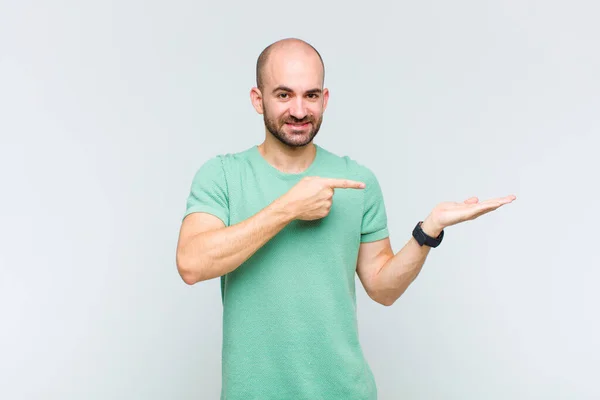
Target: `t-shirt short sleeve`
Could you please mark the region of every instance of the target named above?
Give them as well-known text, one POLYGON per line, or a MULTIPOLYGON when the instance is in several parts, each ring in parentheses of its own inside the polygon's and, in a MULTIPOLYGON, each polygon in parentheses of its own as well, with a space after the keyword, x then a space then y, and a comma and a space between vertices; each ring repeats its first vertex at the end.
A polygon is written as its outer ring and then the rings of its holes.
POLYGON ((379 183, 375 175, 369 169, 365 168, 366 173, 364 180, 366 185, 365 190, 365 198, 361 230, 361 243, 377 241, 385 238, 389 236, 385 204, 382 191, 379 183))
POLYGON ((186 205, 186 210, 183 218, 192 213, 197 212, 202 212, 211 214, 222 220, 226 227, 229 225, 229 202, 226 178, 221 157, 217 156, 205 162, 197 171, 194 175, 186 205))

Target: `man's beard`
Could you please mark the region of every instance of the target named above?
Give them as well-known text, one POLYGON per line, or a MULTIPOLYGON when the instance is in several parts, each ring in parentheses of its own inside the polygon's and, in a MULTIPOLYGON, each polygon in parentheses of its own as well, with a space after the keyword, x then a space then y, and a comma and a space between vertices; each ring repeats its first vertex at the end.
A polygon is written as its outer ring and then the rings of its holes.
MULTIPOLYGON (((318 133, 322 122, 322 116, 316 121, 313 116, 309 115, 302 119, 298 119, 292 116, 288 116, 279 120, 275 120, 269 117, 267 110, 265 109, 263 116, 265 125, 268 131, 283 144, 292 147, 301 147, 310 143, 318 133), (285 127, 285 123, 294 123, 298 124, 305 123, 310 123, 309 129, 305 130, 301 133, 288 133, 284 132, 284 128, 290 130, 290 127, 285 127)), ((295 131, 292 127, 291 132, 295 131)))

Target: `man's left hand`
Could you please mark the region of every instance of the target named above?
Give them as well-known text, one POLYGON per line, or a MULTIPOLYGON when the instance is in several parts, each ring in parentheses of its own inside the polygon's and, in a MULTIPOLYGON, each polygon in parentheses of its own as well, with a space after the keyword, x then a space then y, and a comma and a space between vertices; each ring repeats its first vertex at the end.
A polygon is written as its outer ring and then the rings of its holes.
POLYGON ((476 197, 472 197, 466 200, 462 203, 454 202, 443 202, 437 205, 430 214, 424 221, 422 227, 425 233, 436 238, 444 228, 466 221, 473 220, 506 204, 510 203, 516 199, 516 195, 509 195, 509 196, 491 199, 482 202, 476 197))

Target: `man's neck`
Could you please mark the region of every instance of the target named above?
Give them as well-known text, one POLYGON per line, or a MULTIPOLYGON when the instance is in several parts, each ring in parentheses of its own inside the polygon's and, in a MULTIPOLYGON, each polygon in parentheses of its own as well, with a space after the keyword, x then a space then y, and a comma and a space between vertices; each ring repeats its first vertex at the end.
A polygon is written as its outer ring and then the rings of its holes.
POLYGON ((302 147, 293 147, 287 146, 276 139, 269 140, 268 137, 262 144, 258 145, 259 152, 267 162, 277 169, 285 173, 301 173, 309 167, 315 159, 316 153, 316 147, 312 142, 302 147))

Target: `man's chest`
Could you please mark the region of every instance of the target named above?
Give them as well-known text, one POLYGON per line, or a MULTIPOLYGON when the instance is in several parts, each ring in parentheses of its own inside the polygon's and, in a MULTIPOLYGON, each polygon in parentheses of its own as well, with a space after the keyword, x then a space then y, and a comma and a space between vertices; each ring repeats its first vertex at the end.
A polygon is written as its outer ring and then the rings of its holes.
MULTIPOLYGON (((275 201, 282 198, 297 182, 293 181, 250 179, 246 178, 245 180, 238 180, 229 186, 229 202, 230 224, 232 225, 248 219, 270 205, 275 201)), ((324 231, 340 232, 357 229, 356 233, 360 234, 360 229, 364 208, 364 191, 354 189, 335 189, 331 208, 327 216, 318 220, 304 221, 300 220, 294 221, 297 229, 313 234, 324 231)))

